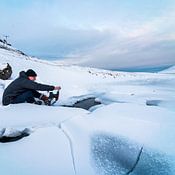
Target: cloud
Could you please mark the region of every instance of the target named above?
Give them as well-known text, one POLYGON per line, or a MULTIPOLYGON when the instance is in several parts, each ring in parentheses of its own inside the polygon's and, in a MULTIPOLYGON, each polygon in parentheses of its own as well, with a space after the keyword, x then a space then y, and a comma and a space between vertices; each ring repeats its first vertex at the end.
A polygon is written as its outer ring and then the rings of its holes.
POLYGON ((107 36, 110 37, 104 42, 90 49, 86 52, 83 51, 74 55, 76 57, 82 59, 76 60, 77 64, 96 67, 105 68, 115 69, 119 68, 138 67, 152 67, 168 65, 175 64, 175 49, 174 51, 175 43, 175 26, 174 21, 175 17, 175 13, 174 9, 170 9, 172 10, 167 13, 167 11, 161 16, 157 17, 150 21, 143 24, 143 25, 139 26, 139 24, 135 24, 135 28, 130 24, 128 24, 127 30, 122 31, 122 29, 116 29, 108 30, 104 28, 99 31, 105 31, 106 33, 110 33, 112 34, 107 36))
POLYGON ((63 57, 73 59, 73 63, 76 63, 82 65, 105 68, 120 68, 142 66, 149 66, 173 64, 175 63, 175 53, 174 49, 175 37, 175 25, 174 21, 175 17, 175 8, 167 6, 172 3, 161 3, 155 0, 154 3, 150 0, 146 3, 139 3, 137 6, 138 0, 128 1, 100 1, 96 0, 84 1, 68 1, 58 0, 44 1, 38 0, 36 1, 31 1, 26 4, 24 2, 22 5, 8 8, 4 6, 0 6, 0 15, 5 16, 1 21, 0 33, 6 34, 10 35, 10 40, 14 46, 31 55, 50 57, 63 57), (158 4, 162 7, 157 7, 158 4))

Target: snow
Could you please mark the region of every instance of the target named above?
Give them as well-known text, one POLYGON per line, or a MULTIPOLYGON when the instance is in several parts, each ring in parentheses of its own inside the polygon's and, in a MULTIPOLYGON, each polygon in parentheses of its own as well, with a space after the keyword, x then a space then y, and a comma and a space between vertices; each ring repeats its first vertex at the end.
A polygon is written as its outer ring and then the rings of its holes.
POLYGON ((174 74, 175 72, 175 66, 171 66, 171 67, 161 72, 163 73, 167 73, 174 74))
POLYGON ((0 63, 0 70, 2 70, 7 67, 7 64, 6 63, 2 63, 1 65, 0 63))
POLYGON ((15 142, 4 143, 0 143, 0 162, 1 168, 0 173, 8 175, 14 174, 18 175, 21 174, 25 175, 42 174, 46 175, 50 174, 79 175, 107 175, 120 174, 145 175, 156 174, 162 175, 164 174, 173 175, 175 171, 175 129, 174 125, 175 121, 175 98, 174 94, 175 78, 173 73, 173 69, 157 73, 138 73, 116 72, 98 69, 64 65, 57 62, 52 62, 40 60, 36 58, 26 56, 14 51, 5 50, 0 48, 0 65, 8 63, 12 66, 13 72, 12 76, 10 80, 0 80, 0 101, 2 98, 3 90, 12 81, 16 78, 21 70, 34 69, 38 75, 37 81, 42 83, 61 86, 60 97, 59 101, 53 106, 39 106, 28 103, 5 106, 0 105, 0 137, 5 136, 16 136, 26 129, 30 132, 29 136, 15 142), (88 110, 78 108, 62 107, 65 105, 69 106, 79 101, 90 97, 94 97, 103 104, 92 107, 88 110))
POLYGON ((0 160, 1 168, 1 174, 25 174, 29 175, 34 174, 41 174, 45 175, 52 174, 74 174, 74 172, 71 157, 69 156, 70 154, 69 144, 63 133, 56 127, 47 127, 43 128, 40 128, 29 137, 23 139, 17 142, 5 144, 2 144, 0 151, 1 156, 0 160), (66 164, 66 169, 65 167, 66 164))

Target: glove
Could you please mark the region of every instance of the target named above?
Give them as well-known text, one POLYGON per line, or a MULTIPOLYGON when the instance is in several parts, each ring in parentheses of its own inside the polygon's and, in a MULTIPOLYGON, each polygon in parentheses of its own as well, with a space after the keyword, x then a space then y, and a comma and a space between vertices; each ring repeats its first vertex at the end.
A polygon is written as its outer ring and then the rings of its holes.
POLYGON ((54 90, 61 90, 61 87, 60 86, 56 86, 55 85, 54 90))

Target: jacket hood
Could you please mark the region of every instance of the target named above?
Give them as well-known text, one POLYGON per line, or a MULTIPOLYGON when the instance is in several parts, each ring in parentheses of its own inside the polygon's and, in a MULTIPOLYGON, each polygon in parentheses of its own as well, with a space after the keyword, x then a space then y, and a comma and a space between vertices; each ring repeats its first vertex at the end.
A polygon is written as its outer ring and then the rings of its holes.
POLYGON ((27 78, 27 76, 25 72, 26 71, 22 71, 19 73, 19 77, 22 77, 27 78))

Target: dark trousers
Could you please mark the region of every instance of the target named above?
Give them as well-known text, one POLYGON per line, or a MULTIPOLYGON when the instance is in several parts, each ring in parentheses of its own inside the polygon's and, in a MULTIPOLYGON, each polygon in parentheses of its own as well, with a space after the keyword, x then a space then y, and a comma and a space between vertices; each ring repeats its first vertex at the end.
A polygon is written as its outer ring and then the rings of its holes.
POLYGON ((25 102, 30 103, 34 103, 35 102, 35 98, 39 98, 41 94, 35 90, 29 90, 25 92, 14 98, 11 102, 11 104, 24 103, 25 102))

